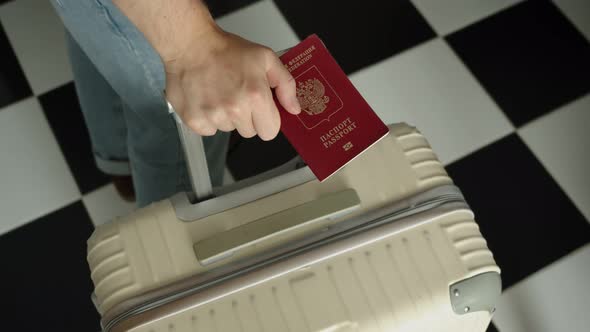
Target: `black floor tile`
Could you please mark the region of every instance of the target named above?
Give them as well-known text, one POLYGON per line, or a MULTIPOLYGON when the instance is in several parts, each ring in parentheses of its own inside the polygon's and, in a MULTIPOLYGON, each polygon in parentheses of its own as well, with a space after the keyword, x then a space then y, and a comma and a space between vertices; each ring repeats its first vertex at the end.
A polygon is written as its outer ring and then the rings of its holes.
POLYGON ((408 0, 397 0, 381 1, 377 0, 361 1, 350 1, 284 0, 274 0, 301 40, 311 34, 316 33, 323 40, 327 47, 346 73, 350 73, 391 56, 434 37, 435 33, 425 20, 408 0))
POLYGON ((213 17, 217 18, 218 17, 230 13, 239 9, 246 6, 259 1, 260 0, 207 0, 205 1, 213 17))
POLYGON ((0 254, 2 264, 1 271, 0 293, 2 297, 0 304, 3 331, 84 331, 95 332, 100 330, 99 317, 90 299, 90 295, 93 289, 86 260, 86 241, 94 228, 81 201, 73 204, 0 236, 0 254))
POLYGON ((477 220, 502 272, 503 285, 508 288, 526 277, 590 241, 590 225, 569 199, 550 175, 516 134, 512 134, 448 166, 449 173, 463 192, 475 214, 477 220))
POLYGON ((492 322, 488 328, 486 332, 498 332, 498 330, 494 324, 492 322))
POLYGON ((235 180, 239 180, 256 175, 285 163, 298 155, 297 153, 281 132, 273 141, 262 141, 258 136, 248 139, 243 138, 234 130, 230 139, 226 163, 231 173, 235 180))
POLYGON ((96 167, 88 133, 78 101, 75 89, 74 83, 69 83, 39 97, 42 107, 75 179, 78 186, 83 195, 106 184, 109 182, 109 178, 96 167))
POLYGON ((559 10, 556 6, 548 1, 537 0, 524 2, 446 37, 450 44, 515 125, 520 126, 533 119, 559 107, 590 91, 590 44, 559 10))
POLYGON ((1 23, 0 24, 0 108, 32 95, 32 91, 30 87, 14 52, 1 23))

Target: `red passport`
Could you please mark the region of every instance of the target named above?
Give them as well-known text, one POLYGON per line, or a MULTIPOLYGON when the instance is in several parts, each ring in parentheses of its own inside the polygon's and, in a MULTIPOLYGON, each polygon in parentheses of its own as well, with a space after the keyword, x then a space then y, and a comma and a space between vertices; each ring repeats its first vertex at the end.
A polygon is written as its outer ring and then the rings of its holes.
POLYGON ((277 102, 281 119, 281 130, 315 175, 321 182, 329 177, 388 133, 388 128, 380 119, 356 89, 331 55, 317 35, 312 35, 280 57, 282 62, 296 80, 297 96, 303 111, 298 115, 291 115, 277 102))

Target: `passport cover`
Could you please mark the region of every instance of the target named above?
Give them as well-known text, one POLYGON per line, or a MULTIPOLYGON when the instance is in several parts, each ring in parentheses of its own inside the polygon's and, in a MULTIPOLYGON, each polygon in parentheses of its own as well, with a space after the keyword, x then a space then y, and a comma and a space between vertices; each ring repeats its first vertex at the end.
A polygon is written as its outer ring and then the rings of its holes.
POLYGON ((380 119, 356 89, 331 55, 317 35, 311 35, 279 58, 295 79, 297 88, 297 97, 301 105, 302 111, 298 116, 289 113, 275 100, 281 116, 281 130, 315 175, 321 182, 329 177, 388 133, 388 128, 380 119))

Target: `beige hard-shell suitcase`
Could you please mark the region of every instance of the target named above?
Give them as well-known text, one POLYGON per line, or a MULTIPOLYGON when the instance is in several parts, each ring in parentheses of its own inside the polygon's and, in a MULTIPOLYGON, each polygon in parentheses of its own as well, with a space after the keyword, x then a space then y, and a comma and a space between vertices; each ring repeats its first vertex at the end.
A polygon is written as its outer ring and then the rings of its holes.
POLYGON ((389 134, 326 181, 319 183, 309 169, 296 159, 277 169, 223 188, 211 188, 208 181, 197 181, 209 177, 200 138, 192 134, 178 121, 193 180, 194 193, 183 193, 141 209, 129 216, 98 227, 88 241, 88 259, 95 288, 93 296, 105 332, 284 331, 344 332, 349 331, 486 331, 501 291, 500 271, 460 191, 456 188, 423 135, 406 124, 391 125, 389 134))

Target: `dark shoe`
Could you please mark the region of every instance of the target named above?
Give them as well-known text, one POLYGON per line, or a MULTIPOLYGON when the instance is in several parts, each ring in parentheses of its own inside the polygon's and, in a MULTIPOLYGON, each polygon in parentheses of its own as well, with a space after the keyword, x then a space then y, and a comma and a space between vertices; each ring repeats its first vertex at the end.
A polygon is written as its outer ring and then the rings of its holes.
POLYGON ((135 202, 136 198, 132 178, 131 176, 111 176, 111 179, 120 197, 124 200, 128 202, 135 202))

